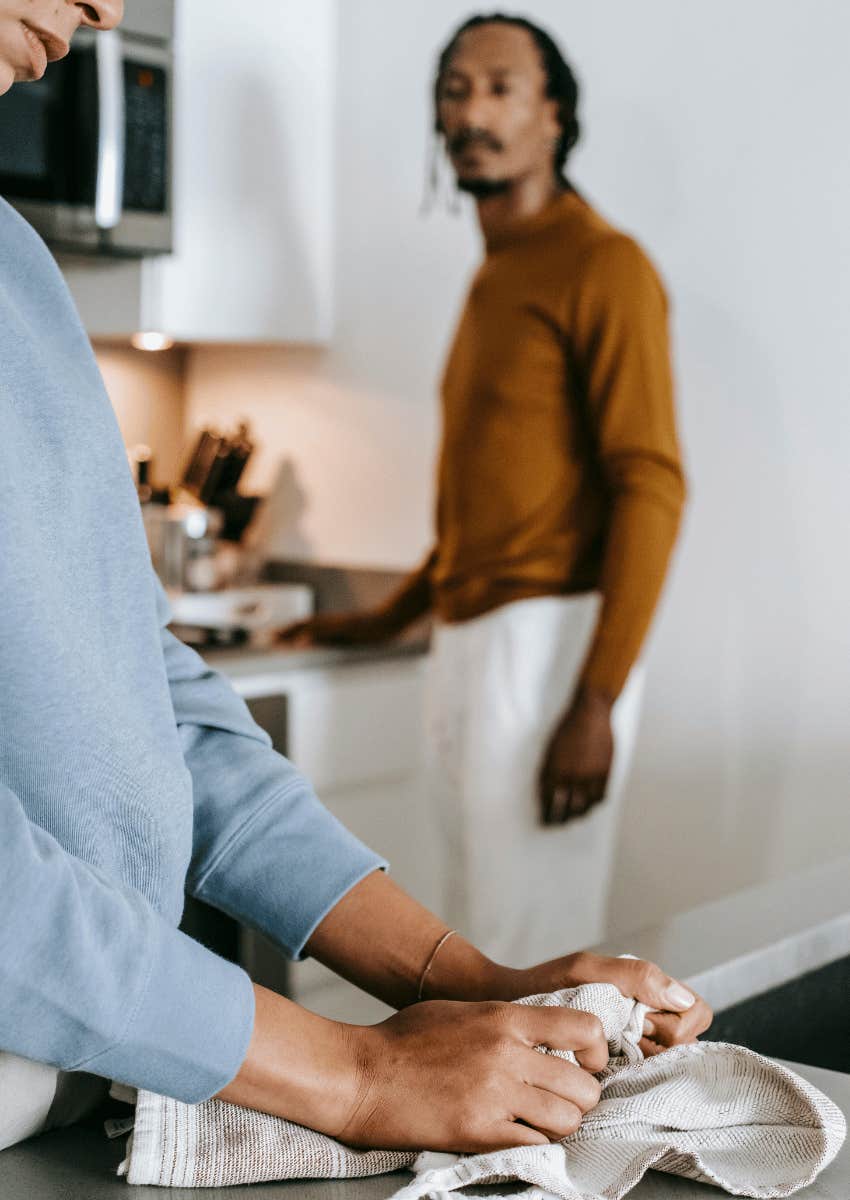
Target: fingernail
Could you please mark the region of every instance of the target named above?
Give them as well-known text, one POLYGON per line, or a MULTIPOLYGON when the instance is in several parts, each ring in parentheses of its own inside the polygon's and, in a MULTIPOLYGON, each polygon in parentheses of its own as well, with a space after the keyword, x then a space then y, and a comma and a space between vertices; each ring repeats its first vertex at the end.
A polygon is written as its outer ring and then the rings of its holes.
POLYGON ((650 1019, 646 1018, 644 1021, 644 1025, 643 1032, 645 1036, 651 1036, 655 1031, 655 1025, 650 1019))
POLYGON ((671 1008, 678 1011, 691 1007, 695 1001, 695 996, 686 988, 682 984, 674 983, 666 989, 664 994, 665 1000, 671 1008))

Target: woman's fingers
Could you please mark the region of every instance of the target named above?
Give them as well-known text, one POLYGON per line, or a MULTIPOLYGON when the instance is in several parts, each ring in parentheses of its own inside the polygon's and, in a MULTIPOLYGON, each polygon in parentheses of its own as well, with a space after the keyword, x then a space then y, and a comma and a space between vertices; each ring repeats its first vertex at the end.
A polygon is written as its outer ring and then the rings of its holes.
POLYGON ((529 1045, 542 1045, 552 1049, 573 1051, 580 1066, 591 1072, 602 1071, 608 1064, 608 1045, 599 1019, 591 1014, 578 1010, 556 1007, 541 1007, 511 1006, 517 1015, 517 1027, 522 1030, 529 1045))
POLYGON ((574 986, 578 984, 606 982, 613 983, 625 996, 634 998, 654 1009, 679 1012, 689 1010, 699 998, 690 990, 651 961, 624 957, 615 958, 596 955, 589 952, 580 952, 563 960, 567 966, 565 983, 561 986, 574 986))
POLYGON ((498 1149, 526 1145, 550 1144, 551 1138, 537 1129, 519 1122, 506 1120, 495 1125, 492 1130, 490 1149, 498 1149))
POLYGON ((580 1126, 583 1114, 577 1105, 566 1099, 551 1092, 525 1085, 518 1093, 515 1103, 516 1117, 553 1140, 559 1140, 575 1132, 580 1126))
POLYGON ((640 1048, 643 1053, 645 1058, 649 1058, 661 1053, 668 1048, 653 1041, 647 1037, 643 1037, 638 1043, 640 1048))
POLYGON ((698 1036, 709 1028, 712 1017, 712 1012, 704 1001, 698 999, 686 1013, 677 1013, 654 1011, 648 1014, 644 1026, 644 1032, 663 1048, 695 1041, 698 1036))
POLYGON ((540 1090, 547 1091, 568 1100, 583 1113, 590 1111, 598 1103, 601 1093, 601 1086, 594 1076, 578 1066, 552 1055, 544 1055, 534 1050, 525 1064, 524 1079, 527 1084, 540 1090))

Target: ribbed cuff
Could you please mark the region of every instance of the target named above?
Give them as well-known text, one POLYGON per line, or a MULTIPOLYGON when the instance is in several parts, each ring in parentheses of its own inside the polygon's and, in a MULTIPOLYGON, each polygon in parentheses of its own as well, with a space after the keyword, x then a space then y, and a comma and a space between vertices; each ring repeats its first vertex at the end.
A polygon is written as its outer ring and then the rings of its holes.
POLYGON ((239 967, 223 959, 157 917, 152 922, 150 943, 139 951, 149 956, 149 970, 141 995, 133 998, 134 1006, 122 1039, 83 1065, 87 1071, 189 1103, 199 1103, 215 1095, 235 1077, 247 1053, 254 1022, 254 992, 249 976, 239 967))
POLYGON ((371 872, 388 867, 385 859, 365 846, 320 803, 305 780, 297 778, 291 786, 263 807, 227 848, 226 852, 193 892, 199 898, 262 931, 293 960, 302 957, 305 944, 318 924, 345 894, 371 872))

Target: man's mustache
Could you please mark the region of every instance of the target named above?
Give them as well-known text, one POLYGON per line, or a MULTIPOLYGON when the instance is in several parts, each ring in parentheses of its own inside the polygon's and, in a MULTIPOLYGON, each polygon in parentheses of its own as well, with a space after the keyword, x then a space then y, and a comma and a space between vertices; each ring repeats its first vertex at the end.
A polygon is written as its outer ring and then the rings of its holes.
POLYGON ((448 148, 451 155, 457 155, 474 146, 479 144, 488 149, 498 152, 502 151, 503 147, 501 142, 486 130, 472 127, 461 130, 448 140, 448 148))

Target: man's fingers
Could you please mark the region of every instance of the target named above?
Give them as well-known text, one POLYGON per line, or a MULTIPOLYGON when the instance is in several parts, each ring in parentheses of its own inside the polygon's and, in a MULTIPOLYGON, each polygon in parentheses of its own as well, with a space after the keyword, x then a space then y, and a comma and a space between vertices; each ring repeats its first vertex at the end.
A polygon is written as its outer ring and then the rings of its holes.
POLYGON ((597 777, 587 783, 585 789, 588 801, 588 807, 592 807, 601 803, 604 798, 607 784, 607 777, 597 777))
POLYGON ((530 1046, 542 1045, 552 1049, 573 1051, 579 1064, 588 1071, 595 1072, 603 1070, 608 1064, 608 1047, 600 1020, 590 1013, 562 1008, 515 1006, 518 1026, 530 1046))
POLYGON ((582 780, 573 782, 570 788, 569 808, 571 816, 582 816, 588 807, 589 801, 587 787, 587 781, 582 780))
POLYGON ((524 1072, 524 1079, 527 1084, 541 1090, 550 1092, 570 1101, 583 1113, 588 1112, 598 1104, 601 1093, 601 1085, 588 1071, 553 1055, 542 1054, 537 1051, 531 1051, 524 1072))
POLYGON ((575 787, 569 780, 548 777, 542 782, 541 787, 544 800, 543 806, 544 816, 544 823, 553 825, 563 824, 576 814, 573 808, 577 795, 575 787))
POLYGON ((607 782, 607 776, 584 777, 580 778, 559 776, 547 773, 542 779, 541 784, 544 820, 547 824, 562 824, 573 818, 582 816, 604 799, 607 782))
POLYGON ((546 793, 548 798, 547 811, 547 819, 548 823, 556 824, 563 823, 569 814, 571 799, 571 790, 568 784, 546 784, 546 793))
POLYGON ((524 1085, 518 1094, 515 1103, 517 1118, 555 1140, 559 1140, 575 1132, 581 1124, 582 1112, 577 1106, 569 1100, 548 1091, 538 1089, 529 1085, 524 1085))
POLYGON ((574 793, 578 792, 578 803, 573 803, 573 811, 578 814, 585 813, 603 800, 607 783, 607 776, 601 775, 581 779, 574 783, 574 793))

